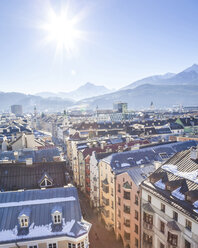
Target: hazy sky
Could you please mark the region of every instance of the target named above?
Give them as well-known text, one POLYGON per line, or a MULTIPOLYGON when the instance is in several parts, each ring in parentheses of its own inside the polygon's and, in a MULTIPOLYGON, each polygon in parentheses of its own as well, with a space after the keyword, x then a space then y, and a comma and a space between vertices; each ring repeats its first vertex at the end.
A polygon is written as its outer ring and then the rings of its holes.
POLYGON ((57 53, 58 42, 54 36, 49 39, 49 31, 43 28, 43 24, 50 26, 49 9, 53 10, 58 17, 63 9, 68 5, 68 1, 54 0, 50 1, 44 0, 0 0, 0 91, 13 91, 29 93, 44 91, 50 91, 55 92, 72 90, 87 82, 105 86, 109 88, 120 88, 138 79, 155 74, 160 74, 168 72, 178 72, 193 64, 198 62, 198 0, 74 0, 70 1, 68 19, 76 19, 75 28, 82 32, 83 36, 70 41, 70 51, 63 49, 57 53))

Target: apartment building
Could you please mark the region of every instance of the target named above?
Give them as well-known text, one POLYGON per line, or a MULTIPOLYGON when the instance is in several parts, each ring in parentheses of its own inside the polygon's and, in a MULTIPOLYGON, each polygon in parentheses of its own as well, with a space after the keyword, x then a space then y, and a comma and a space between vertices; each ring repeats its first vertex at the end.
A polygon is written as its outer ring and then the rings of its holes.
POLYGON ((158 169, 141 184, 142 198, 142 247, 149 248, 198 248, 198 150, 197 147, 177 153, 158 169))
POLYGON ((148 165, 143 167, 135 166, 122 173, 117 175, 116 184, 116 211, 117 221, 115 229, 116 237, 122 240, 125 247, 135 248, 139 248, 141 244, 141 238, 140 240, 141 230, 141 219, 140 215, 141 213, 140 206, 141 206, 140 202, 141 202, 139 185, 147 176, 155 170, 155 165, 148 165))
POLYGON ((89 231, 91 227, 91 224, 87 222, 82 218, 78 196, 76 188, 72 186, 66 186, 68 187, 40 190, 31 190, 16 192, 5 192, 0 194, 0 247, 5 248, 19 248, 17 247, 26 248, 82 248, 89 247, 89 231))
POLYGON ((116 196, 117 192, 116 189, 116 185, 117 175, 128 170, 133 167, 144 167, 148 165, 154 165, 158 166, 164 162, 174 154, 178 151, 185 150, 192 146, 196 144, 193 140, 189 142, 185 142, 161 145, 157 146, 151 146, 147 148, 143 148, 138 150, 134 150, 125 152, 116 153, 102 159, 99 163, 99 171, 100 195, 100 203, 101 217, 103 220, 107 229, 111 229, 115 230, 116 226, 116 213, 115 209, 116 205, 116 196))

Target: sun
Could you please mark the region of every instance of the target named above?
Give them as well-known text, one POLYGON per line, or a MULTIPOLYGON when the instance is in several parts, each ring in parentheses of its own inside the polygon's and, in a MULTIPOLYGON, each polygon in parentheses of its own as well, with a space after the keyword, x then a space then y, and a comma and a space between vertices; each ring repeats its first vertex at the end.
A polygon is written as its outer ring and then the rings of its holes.
POLYGON ((84 38, 85 32, 81 31, 77 27, 80 21, 81 20, 80 15, 71 16, 71 12, 70 14, 68 8, 63 9, 58 13, 56 13, 51 7, 48 13, 48 16, 44 23, 42 23, 41 27, 45 32, 46 36, 45 37, 45 43, 52 43, 55 45, 56 49, 56 55, 67 53, 67 55, 72 54, 77 48, 77 44, 78 40, 82 40, 84 38))

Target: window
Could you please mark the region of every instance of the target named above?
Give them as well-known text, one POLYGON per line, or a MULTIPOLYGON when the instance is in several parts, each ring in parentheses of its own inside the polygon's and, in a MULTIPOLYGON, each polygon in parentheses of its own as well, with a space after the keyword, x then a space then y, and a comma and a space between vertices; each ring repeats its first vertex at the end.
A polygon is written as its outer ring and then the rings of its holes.
POLYGON ((173 219, 176 221, 178 221, 178 213, 174 211, 173 212, 173 219))
POLYGON ((135 204, 138 205, 138 197, 139 196, 135 195, 135 204))
POLYGON ((143 242, 146 243, 153 245, 152 244, 152 236, 145 233, 143 233, 143 242))
MULTIPOLYGON (((84 248, 84 242, 81 242, 77 244, 77 248, 84 248)), ((75 248, 76 247, 74 243, 72 247, 73 248, 75 248)))
POLYGON ((38 246, 36 245, 33 245, 29 246, 29 248, 38 248, 38 246))
POLYGON ((121 191, 121 187, 119 183, 118 185, 118 191, 120 194, 121 191))
POLYGON ((68 243, 68 248, 76 248, 76 245, 71 243, 68 243))
POLYGON ((139 239, 135 238, 135 247, 138 247, 138 240, 139 239))
POLYGON ((122 211, 118 210, 118 217, 121 217, 121 212, 122 211))
POLYGON ((125 219, 124 221, 124 225, 127 227, 130 227, 130 220, 129 219, 125 219))
POLYGON ((60 224, 62 221, 62 215, 59 211, 55 211, 52 215, 53 223, 56 224, 60 224))
POLYGON ((191 248, 191 243, 189 241, 185 240, 185 248, 191 248))
POLYGON ((160 248, 165 248, 165 245, 160 242, 160 248))
POLYGON ((48 243, 48 248, 57 248, 57 244, 55 243, 50 243, 49 245, 48 243))
POLYGON ((169 232, 168 233, 168 239, 167 240, 171 245, 176 246, 177 246, 178 240, 178 236, 169 232))
POLYGON ((118 220, 118 229, 121 230, 121 224, 118 220))
POLYGON ((144 222, 148 223, 146 224, 151 224, 152 226, 153 222, 153 216, 145 212, 143 214, 143 218, 144 222))
POLYGON ((135 210, 135 219, 138 220, 138 211, 135 210))
POLYGON ((160 230, 163 234, 165 231, 165 223, 161 221, 160 222, 160 230))
POLYGON ((130 206, 124 205, 124 212, 128 214, 130 214, 130 206))
POLYGON ((113 188, 111 188, 111 196, 113 196, 113 188))
POLYGON ((130 240, 130 233, 124 232, 124 236, 125 240, 130 240))
POLYGON ((112 212, 111 216, 111 220, 114 221, 114 214, 112 212))
POLYGON ((26 216, 22 216, 24 217, 20 217, 19 220, 21 228, 23 228, 28 227, 29 223, 29 218, 26 216))
POLYGON ((135 233, 139 234, 138 233, 138 225, 135 224, 135 231, 134 229, 135 233))
POLYGON ((52 182, 48 179, 45 177, 43 181, 42 179, 42 183, 41 181, 40 186, 45 187, 47 187, 52 186, 52 182))
POLYGON ((121 204, 121 200, 119 196, 118 198, 118 204, 120 207, 121 204))
POLYGON ((187 228, 190 232, 192 228, 192 222, 186 219, 186 230, 187 228))
POLYGON ((161 211, 165 213, 165 206, 162 202, 161 205, 161 211))
POLYGON ((148 202, 151 203, 151 197, 152 196, 148 195, 148 202))
POLYGON ((130 192, 124 191, 124 199, 130 200, 130 192))
POLYGON ((114 203, 115 202, 111 201, 111 208, 114 209, 114 203))

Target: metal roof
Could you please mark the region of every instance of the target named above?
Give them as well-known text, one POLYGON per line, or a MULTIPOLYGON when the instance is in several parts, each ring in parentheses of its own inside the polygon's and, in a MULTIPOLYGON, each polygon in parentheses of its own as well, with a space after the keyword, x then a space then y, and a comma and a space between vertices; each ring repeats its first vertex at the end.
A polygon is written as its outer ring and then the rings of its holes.
POLYGON ((48 189, 42 190, 31 190, 20 192, 6 192, 0 194, 0 244, 3 244, 28 240, 35 240, 60 236, 77 237, 87 233, 90 227, 89 223, 83 221, 77 192, 76 188, 72 186, 73 187, 48 189), (62 224, 54 224, 52 221, 51 211, 56 208, 61 209, 62 217, 62 224), (28 210, 29 224, 27 228, 21 228, 18 219, 21 213, 27 214, 27 208, 28 210))

